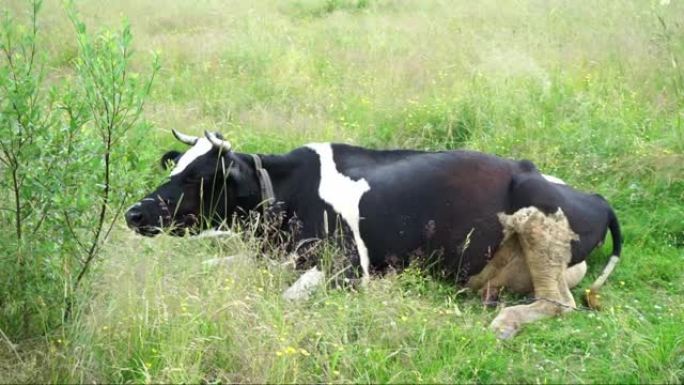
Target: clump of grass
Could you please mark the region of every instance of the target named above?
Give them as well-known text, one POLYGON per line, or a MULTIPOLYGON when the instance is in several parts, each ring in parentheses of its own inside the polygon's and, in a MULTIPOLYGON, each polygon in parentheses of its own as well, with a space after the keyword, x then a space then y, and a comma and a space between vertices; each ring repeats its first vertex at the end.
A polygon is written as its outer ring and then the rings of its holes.
POLYGON ((473 379, 487 382, 536 380, 571 383, 598 376, 609 381, 668 379, 673 382, 681 373, 676 364, 684 347, 675 330, 682 309, 666 305, 658 309, 644 309, 649 300, 617 305, 631 291, 615 289, 607 291, 609 307, 601 313, 575 313, 567 317, 530 326, 520 338, 508 343, 497 342, 485 325, 496 312, 484 309, 477 298, 412 267, 399 274, 373 280, 366 291, 323 289, 303 303, 288 303, 279 294, 296 278, 293 273, 254 254, 242 255, 229 266, 207 268, 201 260, 259 249, 259 240, 236 237, 221 241, 206 239, 191 240, 162 238, 140 240, 126 233, 120 233, 92 291, 97 294, 74 326, 50 345, 63 354, 70 373, 51 367, 53 381, 242 382, 458 382, 473 379), (644 339, 642 328, 658 330, 652 337, 644 339), (119 255, 114 251, 126 247, 127 255, 119 255))
POLYGON ((349 12, 357 12, 368 8, 375 0, 296 0, 289 3, 285 8, 286 12, 293 14, 293 16, 300 18, 305 17, 312 17, 316 18, 326 16, 334 12, 348 11, 349 12))

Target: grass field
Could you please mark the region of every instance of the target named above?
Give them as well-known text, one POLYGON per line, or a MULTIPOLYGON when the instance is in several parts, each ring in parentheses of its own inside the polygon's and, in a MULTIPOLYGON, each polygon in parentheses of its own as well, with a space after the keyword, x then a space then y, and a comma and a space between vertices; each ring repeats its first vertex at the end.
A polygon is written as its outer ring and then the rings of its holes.
MULTIPOLYGON (((240 152, 279 153, 312 141, 339 141, 378 148, 471 149, 534 161, 540 169, 582 189, 598 192, 611 202, 621 221, 625 241, 622 260, 602 291, 603 311, 582 311, 531 325, 512 341, 498 341, 486 328, 498 310, 483 309, 478 296, 409 268, 404 274, 374 279, 365 291, 323 290, 304 303, 290 304, 279 297, 296 275, 257 257, 258 241, 247 235, 220 241, 208 239, 140 238, 118 223, 87 284, 77 316, 65 327, 17 343, 16 353, 0 339, 0 382, 367 382, 684 383, 684 13, 684 3, 676 1, 436 1, 406 0, 162 1, 157 2, 84 0, 76 4, 90 29, 118 26, 122 16, 130 19, 136 52, 134 67, 144 71, 151 50, 159 51, 162 65, 144 113, 150 127, 139 153, 151 162, 137 170, 153 189, 165 174, 154 167, 165 149, 184 149, 170 134, 171 127, 195 135, 206 129, 223 132, 240 152), (208 268, 200 262, 225 255, 242 256, 232 267, 208 268)), ((66 77, 77 50, 73 30, 59 1, 45 2, 39 25, 51 75, 66 77)), ((589 257, 589 276, 574 292, 577 300, 607 262, 609 243, 589 257)), ((0 0, 0 7, 23 13, 23 2, 0 0)))

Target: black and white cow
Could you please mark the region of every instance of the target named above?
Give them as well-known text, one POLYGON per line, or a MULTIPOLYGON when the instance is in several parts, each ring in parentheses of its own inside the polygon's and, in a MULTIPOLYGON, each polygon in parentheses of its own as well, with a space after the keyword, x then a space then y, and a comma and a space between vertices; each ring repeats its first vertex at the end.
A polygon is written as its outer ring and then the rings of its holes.
POLYGON ((277 210, 284 219, 283 231, 288 231, 287 221, 294 218, 300 223, 297 239, 324 238, 341 224, 356 249, 351 259, 360 266, 363 279, 367 280, 372 269, 381 269, 392 261, 406 262, 415 253, 437 256, 441 270, 462 283, 481 272, 498 251, 504 236, 498 214, 512 214, 523 208, 533 207, 545 214, 557 213, 560 208, 578 239, 571 242, 570 266, 583 262, 592 250, 603 241, 607 230, 611 231, 614 247, 610 271, 620 254, 621 237, 617 218, 608 203, 598 195, 586 194, 540 173, 532 162, 507 159, 472 151, 453 151, 431 152, 407 150, 373 150, 342 144, 319 143, 309 144, 282 155, 256 155, 232 152, 230 143, 217 134, 206 132, 204 137, 192 137, 173 131, 176 138, 192 147, 184 153, 167 152, 161 162, 173 161, 174 165, 168 181, 130 208, 125 215, 128 226, 140 234, 152 236, 169 227, 174 235, 184 234, 186 230, 212 227, 238 220, 253 211, 277 210))

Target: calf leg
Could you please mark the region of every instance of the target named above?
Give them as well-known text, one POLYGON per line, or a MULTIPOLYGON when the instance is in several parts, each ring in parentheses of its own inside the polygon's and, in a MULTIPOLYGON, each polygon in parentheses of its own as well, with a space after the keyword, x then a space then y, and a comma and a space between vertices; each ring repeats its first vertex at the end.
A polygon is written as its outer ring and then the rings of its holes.
POLYGON ((504 225, 512 229, 518 236, 533 285, 536 300, 533 304, 515 306, 503 309, 490 326, 497 334, 499 338, 509 338, 515 335, 524 324, 564 313, 574 308, 575 304, 565 279, 565 271, 571 257, 570 241, 577 237, 571 230, 565 216, 560 209, 556 214, 546 215, 534 207, 522 208, 512 215, 500 215, 500 219, 504 225))
POLYGON ((519 243, 516 236, 506 237, 493 257, 480 273, 470 278, 467 283, 466 286, 473 290, 485 289, 487 284, 503 270, 515 259, 521 254, 519 243))
POLYGON ((498 300, 498 296, 504 289, 513 293, 528 294, 532 292, 532 282, 529 271, 522 251, 514 258, 489 281, 485 285, 483 291, 483 301, 487 304, 495 304, 498 300))
MULTIPOLYGON (((521 294, 533 294, 534 290, 531 276, 524 257, 520 255, 520 258, 516 258, 509 262, 510 263, 494 274, 490 280, 483 284, 481 291, 484 304, 495 304, 498 300, 498 295, 504 290, 514 293, 521 294)), ((576 287, 586 274, 587 268, 586 262, 584 261, 566 269, 564 274, 565 280, 569 289, 576 287)))

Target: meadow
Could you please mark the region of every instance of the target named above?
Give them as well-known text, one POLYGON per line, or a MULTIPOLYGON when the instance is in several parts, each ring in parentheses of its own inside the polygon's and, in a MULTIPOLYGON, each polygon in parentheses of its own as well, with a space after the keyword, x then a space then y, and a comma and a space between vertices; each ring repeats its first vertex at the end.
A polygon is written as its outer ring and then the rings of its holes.
MULTIPOLYGON (((583 190, 598 192, 611 202, 621 222, 624 244, 621 261, 601 293, 602 311, 580 311, 531 325, 510 341, 498 341, 486 327, 499 310, 484 308, 478 295, 430 276, 417 267, 374 279, 364 291, 324 289, 305 302, 291 304, 279 297, 297 275, 261 256, 260 240, 249 232, 223 239, 145 238, 135 235, 119 217, 83 281, 72 317, 57 326, 48 321, 63 303, 46 300, 29 318, 10 295, 11 239, 14 235, 10 203, 0 208, 3 253, 0 312, 0 382, 68 382, 445 383, 684 383, 684 4, 676 1, 449 1, 445 0, 121 1, 82 0, 75 4, 88 31, 121 29, 121 19, 130 20, 133 50, 131 70, 147 75, 154 50, 160 63, 138 123, 126 135, 128 149, 111 166, 127 178, 112 184, 113 194, 125 195, 130 203, 152 190, 167 175, 157 164, 165 150, 185 148, 171 136, 170 128, 198 136, 205 130, 221 131, 239 152, 282 153, 309 142, 328 141, 351 143, 376 148, 471 149, 534 162, 542 171, 583 190), (231 266, 206 266, 202 261, 232 255, 238 256, 231 266)), ((61 2, 45 1, 37 22, 46 86, 63 82, 76 84, 73 63, 79 52, 75 31, 61 2)), ((38 269, 55 271, 52 283, 75 274, 58 261, 73 251, 47 239, 40 250, 59 262, 34 261, 38 269)), ((588 276, 573 292, 577 300, 607 262, 612 242, 590 255, 588 276)), ((29 6, 23 1, 0 0, 0 7, 25 22, 29 6)), ((2 201, 12 202, 8 168, 0 165, 2 201)), ((36 303, 67 292, 67 285, 53 284, 50 293, 25 297, 36 303)), ((504 301, 515 304, 525 298, 506 294, 504 301)))

